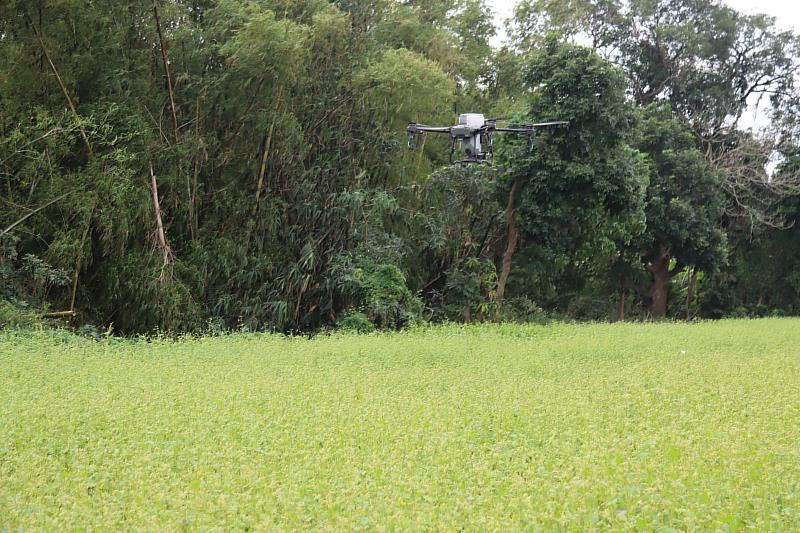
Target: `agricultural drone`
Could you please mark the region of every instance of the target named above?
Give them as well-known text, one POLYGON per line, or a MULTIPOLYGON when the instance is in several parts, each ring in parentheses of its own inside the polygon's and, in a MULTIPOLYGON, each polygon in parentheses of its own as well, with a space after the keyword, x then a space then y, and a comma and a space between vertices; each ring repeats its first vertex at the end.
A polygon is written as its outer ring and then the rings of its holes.
POLYGON ((497 119, 492 118, 486 119, 483 114, 477 113, 460 114, 457 125, 440 127, 423 125, 412 122, 408 124, 406 131, 408 135, 408 148, 413 149, 415 145, 415 136, 427 133, 448 133, 451 138, 450 163, 453 163, 453 155, 456 149, 456 142, 460 143, 460 147, 466 158, 454 162, 461 163, 477 163, 486 162, 493 154, 493 136, 494 132, 510 133, 527 135, 528 151, 533 149, 533 136, 537 128, 551 126, 568 124, 566 121, 555 121, 530 124, 521 124, 517 127, 496 127, 497 119))

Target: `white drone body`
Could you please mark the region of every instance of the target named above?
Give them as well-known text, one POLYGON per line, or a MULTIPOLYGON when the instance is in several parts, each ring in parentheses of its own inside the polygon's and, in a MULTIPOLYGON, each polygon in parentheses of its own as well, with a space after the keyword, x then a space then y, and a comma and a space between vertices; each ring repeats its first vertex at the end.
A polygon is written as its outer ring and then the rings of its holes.
POLYGON ((486 121, 484 115, 479 113, 466 113, 460 115, 457 126, 452 127, 451 133, 455 138, 460 140, 461 147, 467 157, 481 153, 481 140, 480 129, 485 125, 486 121))
POLYGON ((450 159, 452 163, 457 141, 465 158, 456 162, 462 163, 485 162, 493 155, 493 141, 492 136, 494 132, 502 132, 524 134, 528 136, 528 150, 532 150, 532 139, 536 128, 546 126, 568 124, 564 121, 557 121, 532 124, 524 124, 517 128, 497 128, 495 119, 486 119, 482 113, 466 113, 459 115, 458 124, 446 127, 425 126, 414 123, 409 123, 406 129, 409 149, 414 147, 414 136, 430 132, 435 133, 449 133, 451 137, 450 159))

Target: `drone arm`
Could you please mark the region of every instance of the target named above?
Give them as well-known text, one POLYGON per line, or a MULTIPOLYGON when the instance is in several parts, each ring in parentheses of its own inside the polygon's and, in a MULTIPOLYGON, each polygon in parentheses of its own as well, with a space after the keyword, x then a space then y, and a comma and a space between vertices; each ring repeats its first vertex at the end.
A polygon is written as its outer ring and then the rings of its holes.
POLYGON ((434 133, 450 133, 451 127, 438 127, 422 125, 414 123, 409 123, 406 129, 408 134, 420 134, 429 132, 434 133))
POLYGON ((544 122, 531 124, 522 124, 523 127, 515 128, 495 128, 495 130, 500 132, 519 133, 532 133, 536 128, 560 125, 565 125, 569 123, 566 121, 552 121, 548 122, 544 122))
POLYGON ((495 131, 507 133, 527 134, 527 144, 528 152, 531 152, 533 148, 533 136, 537 128, 544 127, 569 124, 565 121, 553 121, 549 122, 545 122, 532 124, 524 124, 524 127, 520 128, 495 128, 495 131))
POLYGON ((420 135, 426 133, 450 133, 452 127, 438 127, 422 125, 415 123, 409 123, 407 126, 406 131, 408 135, 408 148, 414 148, 414 135, 420 135))

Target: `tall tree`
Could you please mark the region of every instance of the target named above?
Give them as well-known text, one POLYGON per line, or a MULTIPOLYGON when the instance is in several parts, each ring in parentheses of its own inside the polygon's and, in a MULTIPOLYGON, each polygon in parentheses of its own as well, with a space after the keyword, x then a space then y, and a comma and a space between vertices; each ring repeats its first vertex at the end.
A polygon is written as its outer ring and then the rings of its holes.
POLYGON ((651 314, 663 317, 667 312, 669 280, 686 269, 695 269, 710 273, 719 268, 725 259, 726 251, 725 235, 718 222, 724 208, 724 196, 719 186, 720 176, 708 163, 695 145, 692 135, 673 117, 670 108, 663 106, 651 106, 641 111, 640 132, 636 145, 650 159, 650 178, 646 196, 646 229, 632 240, 632 247, 625 254, 626 258, 640 257, 651 277, 651 284, 644 292, 649 298, 651 314))
MULTIPOLYGON (((504 251, 500 260, 508 269, 517 248, 526 256, 528 264, 516 270, 520 286, 516 293, 533 289, 543 294, 542 282, 548 283, 576 264, 590 264, 611 253, 614 238, 630 232, 636 220, 641 219, 642 199, 646 178, 641 155, 627 145, 627 141, 634 122, 633 112, 624 95, 624 78, 619 70, 589 49, 571 45, 561 45, 551 39, 544 49, 532 56, 527 65, 525 80, 533 95, 525 119, 529 121, 556 119, 569 121, 567 126, 541 130, 537 135, 534 150, 526 155, 524 144, 515 141, 505 142, 497 159, 506 170, 502 175, 502 192, 505 197, 507 228, 504 251), (547 275, 551 280, 536 282, 531 268, 550 268, 559 263, 561 268, 547 275), (564 258, 547 265, 533 259, 534 255, 564 258)), ((501 270, 498 294, 505 292, 503 283, 505 276, 501 270)))
POLYGON ((716 0, 635 0, 625 3, 612 0, 572 0, 568 3, 526 0, 518 6, 512 34, 518 47, 525 49, 536 42, 535 34, 553 31, 563 40, 591 41, 605 55, 620 65, 626 73, 630 93, 638 105, 644 106, 656 102, 669 102, 674 112, 693 131, 697 143, 709 163, 722 172, 721 184, 729 195, 727 215, 750 224, 777 225, 781 221, 774 209, 782 197, 793 193, 800 185, 800 175, 785 176, 780 183, 771 183, 764 164, 773 153, 781 151, 784 141, 779 134, 755 138, 740 131, 743 117, 755 104, 780 123, 788 117, 781 113, 798 100, 800 89, 795 83, 800 69, 800 36, 778 29, 774 18, 763 15, 744 15, 716 0))

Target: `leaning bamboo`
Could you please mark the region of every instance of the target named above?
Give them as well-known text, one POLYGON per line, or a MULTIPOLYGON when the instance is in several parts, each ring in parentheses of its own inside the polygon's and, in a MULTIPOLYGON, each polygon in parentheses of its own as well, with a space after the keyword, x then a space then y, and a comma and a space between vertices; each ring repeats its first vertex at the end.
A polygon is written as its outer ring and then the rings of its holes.
POLYGON ((167 84, 171 112, 172 128, 175 142, 179 142, 179 134, 176 109, 173 86, 171 76, 171 72, 169 66, 168 54, 163 34, 159 15, 156 2, 157 1, 153 0, 153 9, 160 46, 167 84))
POLYGON ((85 242, 91 227, 91 222, 96 203, 93 204, 88 217, 86 226, 83 233, 80 243, 80 247, 76 256, 76 264, 73 281, 70 306, 69 311, 73 314, 69 316, 75 315, 75 309, 77 293, 78 280, 81 267, 81 253, 85 245, 85 242))
POLYGON ((57 69, 45 45, 40 32, 38 28, 32 24, 33 29, 45 57, 64 95, 70 109, 75 119, 89 156, 93 154, 92 148, 84 128, 80 123, 80 119, 73 101, 66 86, 57 69))

